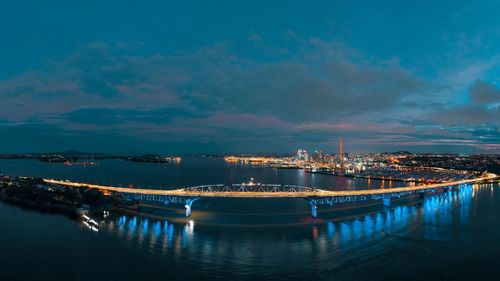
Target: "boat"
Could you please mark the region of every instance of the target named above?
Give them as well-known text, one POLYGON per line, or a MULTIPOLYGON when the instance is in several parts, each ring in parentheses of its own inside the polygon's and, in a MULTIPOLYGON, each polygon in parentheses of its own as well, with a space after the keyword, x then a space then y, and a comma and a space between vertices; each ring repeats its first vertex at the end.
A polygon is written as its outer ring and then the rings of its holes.
POLYGON ((93 231, 98 232, 98 222, 93 219, 87 215, 84 214, 80 217, 82 218, 82 222, 85 226, 93 231))
POLYGON ((328 169, 330 168, 322 167, 318 167, 320 168, 314 168, 304 169, 305 172, 310 173, 327 174, 333 174, 332 170, 328 169))

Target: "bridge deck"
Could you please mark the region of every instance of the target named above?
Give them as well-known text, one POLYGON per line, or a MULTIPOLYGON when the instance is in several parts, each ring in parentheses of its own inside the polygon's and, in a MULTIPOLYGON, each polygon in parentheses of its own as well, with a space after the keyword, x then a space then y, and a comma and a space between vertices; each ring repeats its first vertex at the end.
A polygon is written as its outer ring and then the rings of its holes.
POLYGON ((76 187, 96 189, 104 191, 124 193, 150 195, 189 197, 218 197, 241 198, 299 198, 322 197, 362 196, 379 195, 399 193, 412 192, 416 193, 437 188, 465 184, 469 184, 485 180, 496 178, 496 174, 487 174, 479 178, 435 184, 385 189, 355 190, 349 191, 331 191, 319 189, 314 189, 310 191, 280 192, 244 191, 198 191, 187 189, 161 190, 157 189, 126 188, 122 187, 108 186, 74 182, 49 179, 43 179, 46 183, 66 186, 71 187, 76 187))

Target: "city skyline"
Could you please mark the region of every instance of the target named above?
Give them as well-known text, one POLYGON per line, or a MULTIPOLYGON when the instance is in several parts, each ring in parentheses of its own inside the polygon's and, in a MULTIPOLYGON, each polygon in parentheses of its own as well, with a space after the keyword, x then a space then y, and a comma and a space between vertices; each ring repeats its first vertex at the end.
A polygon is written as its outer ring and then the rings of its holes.
POLYGON ((0 12, 0 24, 3 36, 0 48, 0 123, 1 153, 30 152, 51 152, 72 149, 89 152, 132 153, 152 152, 176 154, 185 153, 291 153, 300 147, 310 150, 338 151, 339 136, 344 136, 344 152, 386 152, 404 150, 413 152, 500 153, 500 39, 500 21, 495 12, 500 6, 494 2, 478 1, 401 3, 396 1, 369 3, 318 1, 312 4, 286 1, 267 3, 221 1, 216 5, 199 1, 181 3, 167 2, 147 6, 135 1, 88 2, 70 5, 62 1, 37 2, 7 3, 0 12))
POLYGON ((142 281, 157 280, 202 281, 225 280, 287 281, 356 280, 495 280, 500 274, 500 226, 500 22, 498 1, 297 0, 247 1, 214 0, 156 1, 120 0, 97 1, 21 0, 2 3, 0 13, 0 219, 2 226, 0 280, 142 281))

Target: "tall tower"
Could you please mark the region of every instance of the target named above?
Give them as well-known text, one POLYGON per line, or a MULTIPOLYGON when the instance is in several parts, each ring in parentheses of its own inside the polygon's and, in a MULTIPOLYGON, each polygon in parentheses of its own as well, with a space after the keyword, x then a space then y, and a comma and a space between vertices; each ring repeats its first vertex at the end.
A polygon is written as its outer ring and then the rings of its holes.
POLYGON ((342 160, 343 158, 343 140, 341 135, 340 139, 339 148, 339 159, 342 160))

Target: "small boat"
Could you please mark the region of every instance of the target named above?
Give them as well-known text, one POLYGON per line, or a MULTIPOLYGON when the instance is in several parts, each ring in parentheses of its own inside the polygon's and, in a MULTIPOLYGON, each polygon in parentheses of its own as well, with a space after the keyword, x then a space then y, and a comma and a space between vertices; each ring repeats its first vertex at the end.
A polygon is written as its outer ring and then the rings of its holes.
POLYGON ((87 215, 84 214, 80 217, 82 217, 82 221, 85 226, 90 229, 96 232, 98 232, 98 222, 91 218, 87 215))

